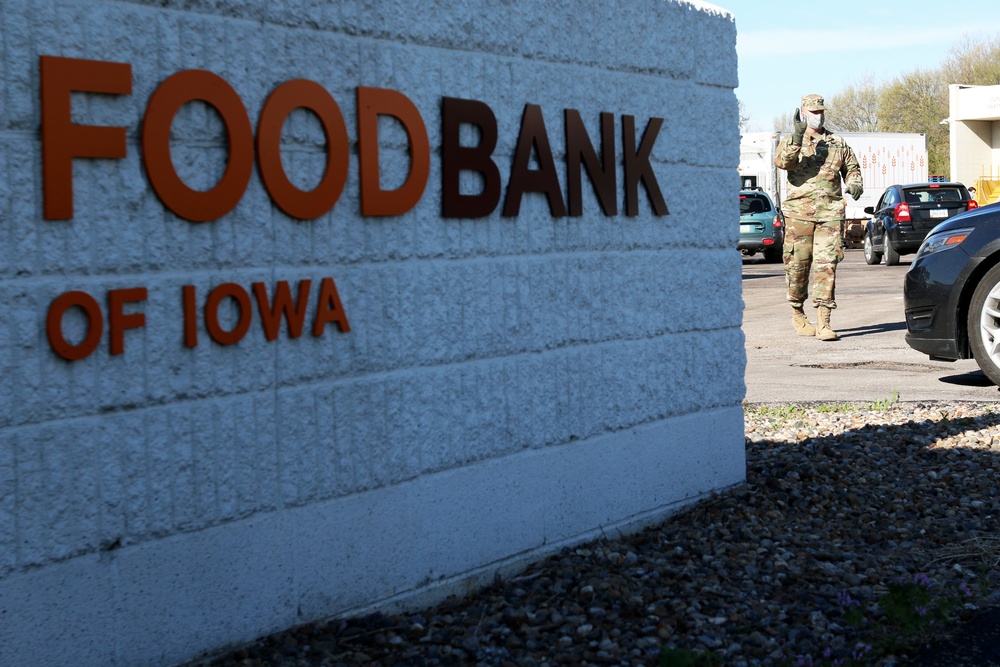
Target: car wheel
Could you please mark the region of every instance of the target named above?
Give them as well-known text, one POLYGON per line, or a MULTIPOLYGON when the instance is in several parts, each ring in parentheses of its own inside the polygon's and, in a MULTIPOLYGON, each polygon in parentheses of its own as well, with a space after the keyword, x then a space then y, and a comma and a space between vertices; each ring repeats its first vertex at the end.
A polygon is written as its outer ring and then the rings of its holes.
POLYGON ((868 265, 876 265, 880 263, 882 259, 882 254, 876 252, 870 234, 866 234, 864 240, 864 254, 865 260, 868 265))
POLYGON ((893 248, 891 243, 887 236, 884 240, 884 247, 885 261, 887 266, 891 266, 898 265, 900 261, 900 254, 893 248))
POLYGON ((763 252, 765 261, 769 263, 773 263, 780 262, 782 258, 782 249, 777 247, 773 247, 764 250, 763 252))
POLYGON ((973 356, 981 369, 994 384, 1000 385, 1000 264, 987 272, 977 285, 972 297, 968 314, 967 329, 973 356))

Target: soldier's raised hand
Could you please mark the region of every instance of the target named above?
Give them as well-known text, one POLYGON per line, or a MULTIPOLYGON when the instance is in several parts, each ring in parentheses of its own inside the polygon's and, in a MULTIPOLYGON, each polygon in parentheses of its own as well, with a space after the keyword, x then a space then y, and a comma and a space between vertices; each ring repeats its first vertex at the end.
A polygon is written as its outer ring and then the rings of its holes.
POLYGON ((791 135, 791 143, 797 146, 801 146, 804 134, 807 126, 806 122, 801 119, 801 114, 799 108, 796 107, 793 118, 793 123, 794 129, 791 135))

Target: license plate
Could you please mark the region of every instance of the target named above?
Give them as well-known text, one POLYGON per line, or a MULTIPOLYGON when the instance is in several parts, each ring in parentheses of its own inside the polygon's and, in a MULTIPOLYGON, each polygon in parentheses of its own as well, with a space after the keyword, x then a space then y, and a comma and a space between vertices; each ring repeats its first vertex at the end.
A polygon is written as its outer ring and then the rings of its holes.
POLYGON ((948 218, 948 209, 931 209, 929 212, 931 218, 948 218))
POLYGON ((740 233, 754 233, 756 225, 751 224, 740 224, 740 233))

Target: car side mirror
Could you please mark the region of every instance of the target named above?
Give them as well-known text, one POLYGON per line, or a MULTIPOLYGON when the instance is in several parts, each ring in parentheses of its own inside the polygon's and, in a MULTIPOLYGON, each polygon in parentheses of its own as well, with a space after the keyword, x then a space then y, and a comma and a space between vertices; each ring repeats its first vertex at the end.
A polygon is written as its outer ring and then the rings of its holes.
POLYGON ((863 209, 863 210, 865 214, 870 215, 874 215, 875 211, 874 207, 872 206, 868 206, 863 209))

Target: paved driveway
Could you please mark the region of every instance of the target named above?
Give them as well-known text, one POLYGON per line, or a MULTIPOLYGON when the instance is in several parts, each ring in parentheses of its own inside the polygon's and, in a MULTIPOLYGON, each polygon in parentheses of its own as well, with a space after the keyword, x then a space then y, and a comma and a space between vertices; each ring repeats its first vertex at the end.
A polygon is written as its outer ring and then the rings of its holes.
MULTIPOLYGON (((795 335, 790 322, 791 311, 785 300, 783 265, 764 263, 760 256, 743 259, 743 325, 747 355, 746 398, 749 403, 777 403, 827 401, 873 401, 889 398, 897 391, 901 401, 956 400, 992 401, 1000 399, 998 388, 983 375, 973 359, 951 363, 932 361, 906 344, 901 283, 913 256, 903 256, 900 266, 867 266, 861 250, 850 250, 838 268, 836 297, 838 305, 830 321, 842 340, 829 343, 795 335)), ((815 310, 807 306, 807 314, 815 324, 815 310)))

